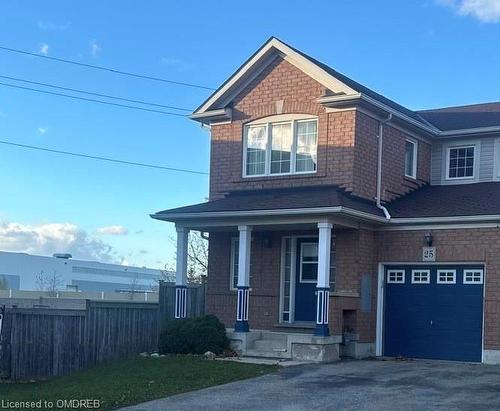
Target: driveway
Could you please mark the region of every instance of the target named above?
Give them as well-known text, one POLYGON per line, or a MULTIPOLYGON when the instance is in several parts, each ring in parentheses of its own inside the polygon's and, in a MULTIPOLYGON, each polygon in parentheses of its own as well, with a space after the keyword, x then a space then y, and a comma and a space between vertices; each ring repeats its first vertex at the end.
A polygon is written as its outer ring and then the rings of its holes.
POLYGON ((500 409, 500 366, 446 362, 417 361, 371 360, 369 361, 345 361, 333 364, 321 365, 306 365, 282 369, 278 373, 244 381, 232 383, 145 403, 124 409, 137 411, 184 410, 325 410, 419 410, 432 409, 455 410, 481 410, 500 409))

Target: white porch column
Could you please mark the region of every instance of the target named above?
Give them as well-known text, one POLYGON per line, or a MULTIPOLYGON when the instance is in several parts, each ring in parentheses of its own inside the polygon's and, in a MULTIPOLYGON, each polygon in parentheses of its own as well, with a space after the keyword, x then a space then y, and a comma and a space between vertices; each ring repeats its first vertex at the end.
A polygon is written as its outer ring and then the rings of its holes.
POLYGON ((237 317, 235 325, 235 332, 249 332, 248 315, 249 304, 250 272, 251 235, 252 227, 244 225, 246 226, 238 226, 239 234, 238 276, 237 289, 237 317))
POLYGON ((187 263, 188 241, 189 230, 184 227, 176 225, 177 237, 176 266, 176 279, 175 302, 175 318, 185 318, 187 315, 187 263))
POLYGON ((329 223, 318 223, 319 234, 318 251, 318 266, 317 289, 317 312, 316 325, 314 334, 320 336, 329 336, 329 321, 328 317, 329 313, 329 300, 330 278, 330 264, 331 242, 331 234, 333 226, 329 223))

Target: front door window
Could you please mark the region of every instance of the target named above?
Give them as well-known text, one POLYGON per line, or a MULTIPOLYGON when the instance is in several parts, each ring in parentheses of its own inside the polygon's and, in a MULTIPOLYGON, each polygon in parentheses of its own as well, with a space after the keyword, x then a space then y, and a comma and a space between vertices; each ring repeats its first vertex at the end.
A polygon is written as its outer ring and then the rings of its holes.
POLYGON ((317 283, 318 267, 318 242, 301 242, 300 259, 300 283, 317 283))

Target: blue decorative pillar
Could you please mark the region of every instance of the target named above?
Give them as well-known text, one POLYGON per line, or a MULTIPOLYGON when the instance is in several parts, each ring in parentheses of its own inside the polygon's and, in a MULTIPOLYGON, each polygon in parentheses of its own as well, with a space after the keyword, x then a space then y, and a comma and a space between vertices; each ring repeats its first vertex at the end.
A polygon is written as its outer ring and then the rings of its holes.
POLYGON ((329 311, 330 267, 331 240, 332 224, 325 222, 322 223, 318 223, 319 234, 318 251, 318 266, 317 289, 317 308, 316 325, 314 334, 318 336, 329 336, 329 311))
POLYGON ((240 332, 248 332, 249 330, 248 318, 249 296, 249 287, 243 286, 237 286, 237 319, 235 325, 235 331, 240 332))
POLYGON ((189 230, 181 226, 176 226, 177 236, 176 266, 176 278, 175 301, 175 318, 186 318, 187 314, 187 260, 188 240, 189 230))
POLYGON ((235 332, 248 332, 249 330, 248 318, 249 306, 249 294, 250 286, 249 282, 250 276, 250 263, 251 241, 251 235, 252 227, 248 226, 239 226, 239 243, 238 266, 237 299, 237 313, 235 327, 235 332))

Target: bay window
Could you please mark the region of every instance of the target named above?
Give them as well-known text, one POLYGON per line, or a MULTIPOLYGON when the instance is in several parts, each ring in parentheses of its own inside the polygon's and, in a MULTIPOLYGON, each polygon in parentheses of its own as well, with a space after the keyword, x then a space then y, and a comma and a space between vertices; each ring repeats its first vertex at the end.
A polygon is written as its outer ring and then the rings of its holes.
POLYGON ((316 172, 317 166, 317 119, 309 119, 293 118, 285 121, 265 121, 258 124, 252 124, 245 127, 244 146, 244 177, 291 174, 308 173, 316 172))

